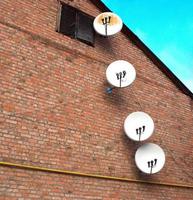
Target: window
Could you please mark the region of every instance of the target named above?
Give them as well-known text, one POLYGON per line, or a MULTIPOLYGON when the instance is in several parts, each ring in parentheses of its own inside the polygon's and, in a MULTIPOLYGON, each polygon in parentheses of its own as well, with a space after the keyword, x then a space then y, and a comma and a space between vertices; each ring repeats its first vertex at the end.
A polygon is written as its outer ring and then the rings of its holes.
POLYGON ((77 39, 83 42, 93 46, 94 44, 94 40, 95 32, 93 27, 93 23, 94 17, 91 16, 77 9, 66 4, 61 4, 60 2, 59 7, 59 8, 56 31, 65 35, 69 36, 69 37, 77 39))

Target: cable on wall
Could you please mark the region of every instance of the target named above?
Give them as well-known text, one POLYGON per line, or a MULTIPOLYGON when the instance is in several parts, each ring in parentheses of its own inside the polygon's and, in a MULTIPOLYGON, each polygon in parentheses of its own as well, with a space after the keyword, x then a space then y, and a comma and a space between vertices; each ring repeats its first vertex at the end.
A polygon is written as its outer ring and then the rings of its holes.
POLYGON ((160 182, 151 181, 147 181, 135 179, 126 178, 118 177, 108 176, 93 174, 78 172, 74 171, 70 171, 66 170, 49 168, 36 166, 27 165, 23 164, 19 164, 8 162, 0 162, 0 166, 17 168, 22 169, 29 170, 33 170, 46 172, 63 174, 68 175, 72 175, 82 177, 92 178, 110 180, 126 182, 129 182, 145 184, 149 184, 162 186, 177 187, 185 188, 189 188, 193 189, 193 184, 191 185, 182 184, 178 183, 160 182))

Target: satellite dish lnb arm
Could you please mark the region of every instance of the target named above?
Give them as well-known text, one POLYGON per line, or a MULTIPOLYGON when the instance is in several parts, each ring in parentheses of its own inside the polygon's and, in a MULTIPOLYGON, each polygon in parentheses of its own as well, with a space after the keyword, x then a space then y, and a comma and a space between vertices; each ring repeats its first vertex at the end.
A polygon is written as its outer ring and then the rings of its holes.
POLYGON ((106 16, 108 17, 104 17, 102 20, 103 25, 105 25, 105 34, 107 37, 108 32, 107 34, 107 27, 110 22, 111 18, 111 16, 106 16))

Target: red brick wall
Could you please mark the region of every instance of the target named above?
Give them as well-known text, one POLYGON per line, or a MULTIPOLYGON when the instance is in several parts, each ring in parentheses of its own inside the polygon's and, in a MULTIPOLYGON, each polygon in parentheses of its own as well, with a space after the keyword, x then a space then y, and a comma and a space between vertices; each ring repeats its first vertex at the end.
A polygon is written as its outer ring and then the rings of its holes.
MULTIPOLYGON (((97 36, 95 47, 91 47, 78 41, 55 32, 57 5, 57 0, 30 0, 26 1, 18 0, 5 0, 0 2, 0 145, 0 161, 74 171, 111 176, 151 181, 172 182, 178 184, 186 184, 193 185, 193 168, 192 127, 193 117, 192 113, 193 107, 192 100, 180 92, 176 87, 126 36, 121 33, 107 39, 97 36), (139 172, 134 163, 134 154, 139 145, 129 140, 123 132, 123 121, 129 113, 140 110, 149 113, 155 122, 155 134, 148 140, 162 146, 166 154, 166 164, 161 172, 150 177, 139 172), (119 59, 124 59, 133 64, 137 71, 137 79, 130 87, 114 91, 110 96, 104 92, 107 86, 105 75, 106 67, 112 62, 119 59)), ((121 199, 192 199, 193 189, 170 187, 96 179, 11 168, 0 166, 0 199, 121 199)), ((71 0, 66 2, 94 16, 101 12, 88 0, 71 0)))

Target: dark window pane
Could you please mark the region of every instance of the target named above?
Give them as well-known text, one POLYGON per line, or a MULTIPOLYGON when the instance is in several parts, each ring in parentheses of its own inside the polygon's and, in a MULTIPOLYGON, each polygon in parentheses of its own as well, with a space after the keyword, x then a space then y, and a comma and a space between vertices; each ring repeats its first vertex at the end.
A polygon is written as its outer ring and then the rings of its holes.
POLYGON ((78 12, 77 15, 77 21, 76 34, 76 38, 86 43, 93 45, 94 43, 94 35, 95 31, 94 33, 93 22, 94 18, 84 13, 80 12, 78 12))
POLYGON ((74 8, 67 5, 62 5, 61 15, 60 20, 60 27, 59 32, 72 37, 75 37, 76 18, 76 12, 78 12, 74 8))

